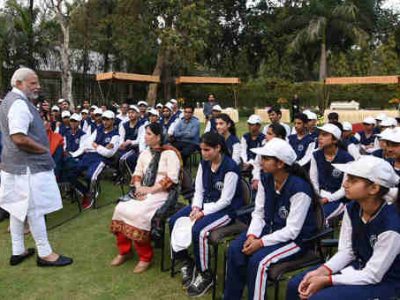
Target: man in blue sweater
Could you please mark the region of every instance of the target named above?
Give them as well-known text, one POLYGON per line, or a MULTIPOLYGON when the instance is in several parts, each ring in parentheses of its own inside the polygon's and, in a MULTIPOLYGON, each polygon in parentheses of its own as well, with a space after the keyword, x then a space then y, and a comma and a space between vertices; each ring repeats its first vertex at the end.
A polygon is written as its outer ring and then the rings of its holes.
POLYGON ((177 124, 174 130, 174 142, 171 144, 175 147, 180 151, 184 165, 185 167, 188 156, 198 148, 200 137, 200 123, 198 119, 193 115, 194 111, 194 107, 190 105, 186 105, 184 108, 184 116, 177 124))

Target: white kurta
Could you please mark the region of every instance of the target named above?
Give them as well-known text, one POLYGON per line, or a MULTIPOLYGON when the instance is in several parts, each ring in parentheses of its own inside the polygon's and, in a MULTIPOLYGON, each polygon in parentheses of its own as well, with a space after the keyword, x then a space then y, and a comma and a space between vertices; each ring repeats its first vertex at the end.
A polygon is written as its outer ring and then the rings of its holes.
MULTIPOLYGON (((55 176, 53 171, 49 171, 32 174, 27 166, 27 174, 23 175, 16 175, 1 171, 0 201, 0 207, 4 209, 21 221, 25 221, 27 215, 38 216, 47 214, 53 212, 62 208, 62 202, 55 176)), ((33 119, 28 107, 23 100, 16 100, 11 107, 8 113, 10 135, 19 133, 28 134, 29 126, 33 119)), ((21 95, 21 98, 25 97, 20 90, 14 88, 13 91, 21 95)))
MULTIPOLYGON (((164 190, 153 194, 148 194, 145 199, 141 201, 137 200, 132 200, 125 202, 121 202, 116 206, 113 217, 113 221, 121 221, 124 223, 141 230, 150 231, 151 227, 151 220, 158 209, 164 204, 168 197, 168 191, 164 190)), ((180 162, 176 153, 171 150, 166 150, 161 153, 156 179, 156 184, 167 177, 174 183, 178 183, 179 179, 180 162)), ((150 150, 145 150, 140 155, 138 159, 137 166, 133 175, 143 177, 152 159, 152 156, 150 150)))

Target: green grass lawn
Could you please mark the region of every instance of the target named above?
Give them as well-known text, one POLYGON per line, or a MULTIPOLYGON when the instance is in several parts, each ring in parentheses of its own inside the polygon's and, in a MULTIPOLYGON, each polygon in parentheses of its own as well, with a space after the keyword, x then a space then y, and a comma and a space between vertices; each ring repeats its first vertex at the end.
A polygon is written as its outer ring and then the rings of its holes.
MULTIPOLYGON (((7 231, 8 221, 0 222, 0 299, 142 299, 178 299, 187 298, 180 284, 180 277, 171 278, 168 272, 160 273, 160 250, 156 250, 153 266, 149 271, 139 275, 133 274, 133 269, 137 261, 137 258, 119 267, 111 268, 109 264, 111 260, 117 253, 114 237, 109 231, 109 226, 112 215, 114 203, 101 208, 87 211, 68 222, 49 231, 49 238, 55 251, 70 256, 74 258, 74 264, 64 268, 37 268, 35 259, 31 258, 18 266, 10 267, 8 261, 11 254, 11 246, 9 234, 7 231)), ((66 200, 64 209, 48 217, 48 226, 53 227, 64 219, 77 215, 77 208, 66 200)), ((106 204, 116 199, 120 193, 119 188, 105 182, 102 189, 100 204, 106 204)), ((237 126, 239 138, 247 129, 246 122, 242 120, 237 126)), ((26 239, 26 247, 34 247, 33 239, 29 235, 26 239)), ((211 299, 210 293, 202 299, 211 299)), ((222 284, 221 278, 218 283, 220 288, 222 284)))

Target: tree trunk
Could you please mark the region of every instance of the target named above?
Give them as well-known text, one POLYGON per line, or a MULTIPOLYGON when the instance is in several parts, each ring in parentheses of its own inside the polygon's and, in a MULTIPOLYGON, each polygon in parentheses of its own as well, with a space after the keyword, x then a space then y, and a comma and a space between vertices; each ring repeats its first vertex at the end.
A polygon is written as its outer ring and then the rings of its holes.
POLYGON ((324 81, 326 79, 327 75, 327 57, 326 44, 324 40, 321 44, 320 63, 319 75, 319 79, 320 81, 324 81))
MULTIPOLYGON (((161 47, 158 53, 156 65, 153 71, 152 75, 155 76, 161 76, 164 68, 165 62, 165 53, 164 51, 161 47)), ((147 95, 147 100, 150 106, 154 106, 157 96, 158 84, 156 83, 150 83, 147 95)))
POLYGON ((72 81, 73 79, 71 70, 70 59, 70 51, 69 47, 70 43, 70 39, 69 24, 65 22, 61 25, 63 36, 63 41, 60 48, 61 64, 61 68, 62 90, 62 97, 70 102, 72 110, 74 107, 74 100, 72 96, 72 81))

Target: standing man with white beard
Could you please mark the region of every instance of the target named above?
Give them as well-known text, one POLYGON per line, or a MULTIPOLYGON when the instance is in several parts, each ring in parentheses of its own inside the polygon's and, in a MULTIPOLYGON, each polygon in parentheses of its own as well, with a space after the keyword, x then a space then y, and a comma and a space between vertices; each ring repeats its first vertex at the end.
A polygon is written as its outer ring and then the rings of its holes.
POLYGON ((36 108, 36 102, 40 87, 38 77, 33 70, 26 68, 17 69, 11 79, 12 91, 7 94, 0 107, 0 129, 3 134, 3 149, 1 159, 1 168, 0 207, 4 209, 10 213, 10 229, 12 245, 12 255, 10 259, 10 265, 18 265, 36 252, 33 248, 26 249, 24 243, 24 222, 27 220, 38 251, 37 266, 64 266, 73 263, 72 259, 53 252, 48 240, 45 219, 45 215, 62 208, 61 198, 53 170, 55 166, 49 150, 49 144, 43 122, 36 108))

